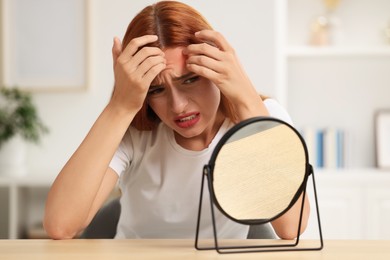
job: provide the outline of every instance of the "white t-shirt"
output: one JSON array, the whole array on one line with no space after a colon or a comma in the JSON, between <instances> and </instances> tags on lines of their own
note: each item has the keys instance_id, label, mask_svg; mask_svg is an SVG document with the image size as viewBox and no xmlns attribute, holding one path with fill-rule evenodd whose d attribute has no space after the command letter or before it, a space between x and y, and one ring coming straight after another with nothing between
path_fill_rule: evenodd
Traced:
<instances>
[{"instance_id":1,"label":"white t-shirt","mask_svg":"<svg viewBox=\"0 0 390 260\"><path fill-rule=\"evenodd\" d=\"M161 122L155 131L139 131L132 127L129 128L111 162L110 167L120 176L119 184L122 194L120 201L121 205L121 213L117 229L116 238L194 238L199 204L202 173L204 165L208 163L215 146L221 138L234 124L227 118L207 149L200 151L193 151L185 149L176 143L173 131ZM219 238L234 238L241 239L246 238L249 227L233 222L215 209L218 235ZM205 188L203 193L202 214L199 236L202 238L213 238L209 196L208 189ZM291 119L287 113L275 100L267 99L264 103L270 115L290 123Z\"/></svg>"}]
</instances>

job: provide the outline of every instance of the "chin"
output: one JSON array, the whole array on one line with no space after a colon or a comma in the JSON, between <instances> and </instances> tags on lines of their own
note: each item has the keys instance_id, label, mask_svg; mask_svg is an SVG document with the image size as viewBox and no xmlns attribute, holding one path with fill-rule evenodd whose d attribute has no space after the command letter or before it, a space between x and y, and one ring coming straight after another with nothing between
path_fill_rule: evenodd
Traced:
<instances>
[{"instance_id":1,"label":"chin","mask_svg":"<svg viewBox=\"0 0 390 260\"><path fill-rule=\"evenodd\" d=\"M174 130L176 133L177 134L184 138L190 139L191 138L197 137L197 136L201 135L202 131L197 127L193 127L189 128L184 128L186 129L180 128L175 128Z\"/></svg>"}]
</instances>

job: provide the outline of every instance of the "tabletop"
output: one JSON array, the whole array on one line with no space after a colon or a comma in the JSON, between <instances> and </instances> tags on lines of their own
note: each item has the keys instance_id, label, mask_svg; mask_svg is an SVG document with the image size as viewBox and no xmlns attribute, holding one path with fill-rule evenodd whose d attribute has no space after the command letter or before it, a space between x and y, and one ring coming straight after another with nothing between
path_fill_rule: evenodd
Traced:
<instances>
[{"instance_id":1,"label":"tabletop","mask_svg":"<svg viewBox=\"0 0 390 260\"><path fill-rule=\"evenodd\" d=\"M65 259L69 260L86 259L156 259L161 260L170 259L184 259L188 260L195 259L256 259L279 260L290 259L308 259L312 260L319 259L323 260L332 259L354 260L361 259L386 260L390 259L390 240L324 240L324 248L320 251L269 252L251 253L227 254L219 254L214 250L199 251L194 248L194 240L173 240L169 239L157 240L144 239L134 240L130 239L124 240L102 239L76 239L72 240L0 240L0 260L27 259L38 259L42 260L49 259ZM306 247L310 247L317 246L320 242L311 240L301 240L300 245ZM265 240L244 240L233 242L246 244L253 243L264 243ZM221 244L226 243L232 243L232 240L223 240ZM203 241L202 242L211 245L213 241Z\"/></svg>"}]
</instances>

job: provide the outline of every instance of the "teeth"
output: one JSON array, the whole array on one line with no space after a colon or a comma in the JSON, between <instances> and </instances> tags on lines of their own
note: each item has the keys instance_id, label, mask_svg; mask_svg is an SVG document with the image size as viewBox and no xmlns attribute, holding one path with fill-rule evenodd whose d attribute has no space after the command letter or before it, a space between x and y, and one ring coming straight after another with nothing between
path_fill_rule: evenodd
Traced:
<instances>
[{"instance_id":1,"label":"teeth","mask_svg":"<svg viewBox=\"0 0 390 260\"><path fill-rule=\"evenodd\" d=\"M192 115L187 117L186 117L179 120L181 122L183 122L191 120L195 118L196 116L197 115Z\"/></svg>"}]
</instances>

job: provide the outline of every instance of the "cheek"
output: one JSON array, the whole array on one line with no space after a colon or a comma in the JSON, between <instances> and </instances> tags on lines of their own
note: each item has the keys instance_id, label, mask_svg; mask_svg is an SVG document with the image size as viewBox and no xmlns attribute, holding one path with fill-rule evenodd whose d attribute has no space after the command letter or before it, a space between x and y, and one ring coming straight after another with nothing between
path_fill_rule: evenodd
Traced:
<instances>
[{"instance_id":1,"label":"cheek","mask_svg":"<svg viewBox=\"0 0 390 260\"><path fill-rule=\"evenodd\" d=\"M219 89L213 84L209 84L206 88L202 95L210 104L210 105L217 106L219 105L221 97L221 93Z\"/></svg>"}]
</instances>

